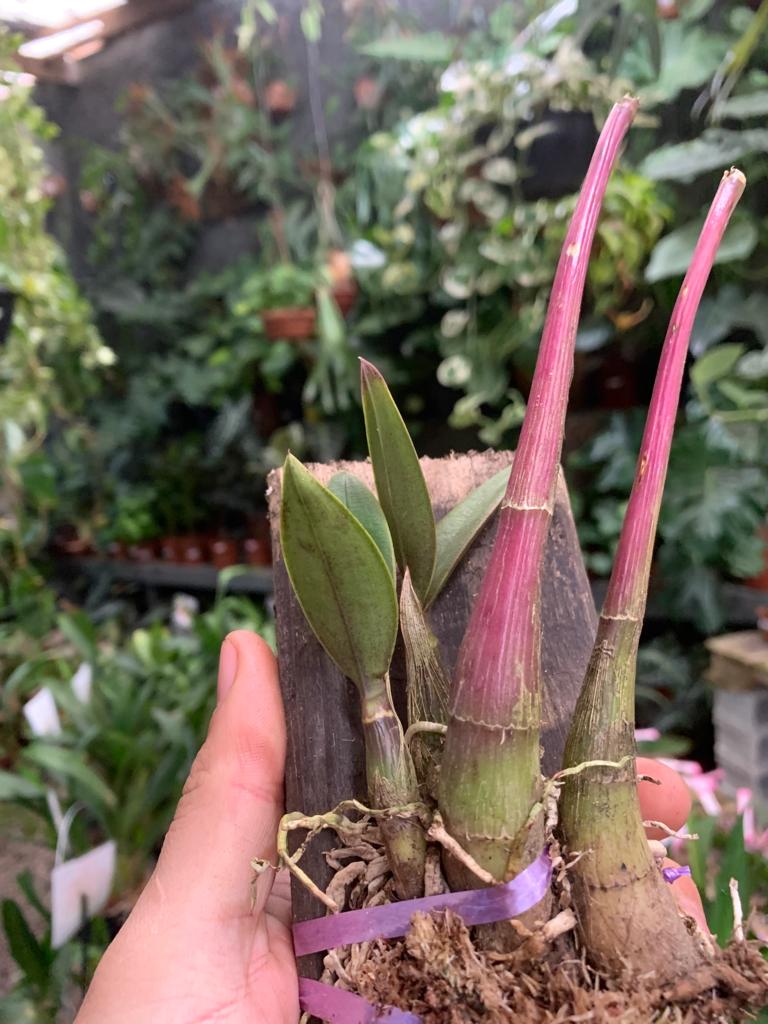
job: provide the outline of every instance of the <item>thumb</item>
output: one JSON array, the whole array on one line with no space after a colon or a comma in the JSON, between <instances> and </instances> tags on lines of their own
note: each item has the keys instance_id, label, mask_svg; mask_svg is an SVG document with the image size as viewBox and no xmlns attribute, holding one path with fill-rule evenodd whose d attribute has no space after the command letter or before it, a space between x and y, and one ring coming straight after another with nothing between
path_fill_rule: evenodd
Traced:
<instances>
[{"instance_id":1,"label":"thumb","mask_svg":"<svg viewBox=\"0 0 768 1024\"><path fill-rule=\"evenodd\" d=\"M256 857L276 861L275 837L283 805L283 780L286 744L284 719L275 658L267 644L257 635L241 630L228 635L221 648L218 685L218 703L204 744L194 762L150 885L167 905L179 903L178 910L196 917L222 919L238 917L249 911L253 873L249 863ZM260 879L257 903L262 904L268 894L271 871Z\"/></svg>"}]
</instances>

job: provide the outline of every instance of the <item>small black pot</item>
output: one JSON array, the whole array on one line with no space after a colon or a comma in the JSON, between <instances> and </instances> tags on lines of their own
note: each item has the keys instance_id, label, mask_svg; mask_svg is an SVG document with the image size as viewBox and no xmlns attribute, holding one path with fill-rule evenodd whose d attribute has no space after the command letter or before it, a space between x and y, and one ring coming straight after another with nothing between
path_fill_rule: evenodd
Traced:
<instances>
[{"instance_id":1,"label":"small black pot","mask_svg":"<svg viewBox=\"0 0 768 1024\"><path fill-rule=\"evenodd\" d=\"M519 187L525 200L556 199L578 191L586 174L598 137L593 115L585 111L557 111L545 110L529 127L546 126L548 130L535 138L525 153L520 153L513 141L499 154L523 165L523 175ZM477 128L473 139L478 146L485 145L495 126L489 123Z\"/></svg>"},{"instance_id":2,"label":"small black pot","mask_svg":"<svg viewBox=\"0 0 768 1024\"><path fill-rule=\"evenodd\" d=\"M578 191L585 176L598 138L598 134L592 113L582 111L548 111L541 120L552 129L534 140L527 153L525 161L527 172L522 182L522 191L525 200L546 199L556 199Z\"/></svg>"},{"instance_id":3,"label":"small black pot","mask_svg":"<svg viewBox=\"0 0 768 1024\"><path fill-rule=\"evenodd\" d=\"M8 289L0 287L0 344L4 343L10 329L16 297L16 293Z\"/></svg>"}]
</instances>

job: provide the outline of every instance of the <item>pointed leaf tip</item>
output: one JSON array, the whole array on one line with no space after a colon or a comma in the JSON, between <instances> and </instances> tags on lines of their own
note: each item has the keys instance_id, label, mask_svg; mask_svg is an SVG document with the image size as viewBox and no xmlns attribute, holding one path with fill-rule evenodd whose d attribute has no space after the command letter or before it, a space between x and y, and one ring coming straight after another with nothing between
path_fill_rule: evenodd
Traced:
<instances>
[{"instance_id":1,"label":"pointed leaf tip","mask_svg":"<svg viewBox=\"0 0 768 1024\"><path fill-rule=\"evenodd\" d=\"M374 540L346 506L314 477L296 458L286 459L283 481L280 526L283 557L295 593L310 626L320 643L342 672L364 689L370 679L383 677L388 670L398 630L398 607L393 576Z\"/></svg>"},{"instance_id":2,"label":"pointed leaf tip","mask_svg":"<svg viewBox=\"0 0 768 1024\"><path fill-rule=\"evenodd\" d=\"M362 357L359 357L361 381L361 389L373 381L380 381L384 382L384 378L382 374L374 364Z\"/></svg>"},{"instance_id":3,"label":"pointed leaf tip","mask_svg":"<svg viewBox=\"0 0 768 1024\"><path fill-rule=\"evenodd\" d=\"M379 501L387 519L398 565L401 569L410 568L416 592L423 601L432 578L436 553L436 533L431 501L416 451L407 428L384 379L376 368L362 362L362 401L368 445Z\"/></svg>"}]
</instances>

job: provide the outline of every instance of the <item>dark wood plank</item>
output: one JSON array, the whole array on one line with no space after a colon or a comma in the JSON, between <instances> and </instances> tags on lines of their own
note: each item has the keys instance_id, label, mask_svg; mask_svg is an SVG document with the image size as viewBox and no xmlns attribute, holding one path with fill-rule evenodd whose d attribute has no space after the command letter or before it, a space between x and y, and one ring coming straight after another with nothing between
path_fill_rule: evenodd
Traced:
<instances>
[{"instance_id":1,"label":"dark wood plank","mask_svg":"<svg viewBox=\"0 0 768 1024\"><path fill-rule=\"evenodd\" d=\"M318 813L353 795L365 799L362 743L359 731L357 701L353 686L341 676L312 635L292 591L282 559L279 542L280 471L270 474L268 494L272 533L278 658L288 726L288 759L286 771L286 809ZM545 559L542 600L544 699L543 762L547 774L559 769L568 726L592 646L596 623L595 609L581 555L565 486L561 479ZM433 606L430 616L448 668L452 670L474 598L478 591L495 532L495 523L491 521ZM471 490L511 461L511 452L488 452L421 460L438 519ZM372 473L369 463L344 462L309 467L323 483L341 469L353 472L372 487ZM302 888L294 887L294 917L297 921L316 916L323 910ZM303 863L319 883L329 878L319 842ZM395 655L392 683L396 698L402 699L402 659ZM316 956L301 965L302 974L317 974L322 960Z\"/></svg>"}]
</instances>

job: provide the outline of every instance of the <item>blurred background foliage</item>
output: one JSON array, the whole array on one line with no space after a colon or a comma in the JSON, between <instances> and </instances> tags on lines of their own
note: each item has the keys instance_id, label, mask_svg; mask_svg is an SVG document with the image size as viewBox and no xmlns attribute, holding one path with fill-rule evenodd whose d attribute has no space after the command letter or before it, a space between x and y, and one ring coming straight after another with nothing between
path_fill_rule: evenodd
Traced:
<instances>
[{"instance_id":1,"label":"blurred background foliage","mask_svg":"<svg viewBox=\"0 0 768 1024\"><path fill-rule=\"evenodd\" d=\"M628 494L659 345L707 203L722 168L738 161L750 185L725 239L697 323L661 517L650 622L639 666L641 724L658 729L706 762L712 756L699 641L728 622L728 586L766 571L768 384L768 130L768 3L716 3L711 0L593 0L456 5L440 30L395 2L345 0L332 17L318 0L307 0L289 14L267 0L245 0L236 33L212 32L185 73L167 82L133 82L120 103L113 147L79 144L79 179L65 181L47 165L45 153L56 133L29 83L11 74L17 39L0 36L0 390L0 671L6 681L0 706L0 807L18 833L53 841L45 789L89 808L72 837L77 848L103 834L120 841L118 917L143 879L209 715L218 644L227 630L241 624L270 634L263 606L221 590L198 611L68 578L61 553L157 556L179 538L263 538L265 474L291 450L304 459L324 461L362 453L356 358L363 354L382 368L423 454L515 444L560 244L602 119L613 101L628 90L640 94L643 109L608 191L590 264L566 436L566 472L588 567L597 583L608 574ZM4 920L27 959L15 998L30 1020L50 1020L78 960L67 946L57 954L4 907ZM50 688L63 719L60 737L34 740L22 716L22 701L42 685ZM87 229L87 244L77 254L78 284L49 228L52 209L69 202ZM322 38L341 24L349 59L340 68L322 66ZM68 684L82 662L92 666L93 700L83 707ZM298 34L308 74L301 83L288 70L287 46ZM91 930L91 960L109 936L104 920Z\"/></svg>"},{"instance_id":2,"label":"blurred background foliage","mask_svg":"<svg viewBox=\"0 0 768 1024\"><path fill-rule=\"evenodd\" d=\"M590 568L602 576L610 564L643 407L664 326L716 174L737 159L750 177L747 198L728 233L696 330L687 399L670 477L658 560L672 614L711 632L724 622L720 580L760 575L765 555L760 530L768 503L768 480L760 461L766 418L765 171L766 43L752 7L690 0L673 9L638 0L617 4L499 4L489 11L465 7L445 31L426 30L394 3L344 5L350 61L334 84L303 94L285 69L285 16L268 2L245 6L236 41L219 32L200 46L198 66L163 86L134 82L120 104L117 147L84 147L80 181L65 183L89 229L80 297L43 222L52 201L41 148L54 130L23 86L11 85L2 113L7 134L23 122L25 147L2 146L8 169L1 243L16 256L0 264L7 290L19 297L0 372L18 383L3 399L4 438L15 495L3 544L23 534L25 551L41 550L57 529L98 547L202 530L242 534L261 506L265 475L289 446L308 459L360 453L355 356L368 355L383 367L427 452L515 443L561 239L600 122L611 102L628 89L641 94L643 112L609 190L594 249L579 339L568 446L576 451L568 465ZM301 22L310 86L321 82L317 48L325 25L322 6L306 6ZM287 307L314 310L304 338L280 339L262 313ZM201 264L200 250L215 231L245 231L247 243L217 250L213 268ZM334 106L349 104L343 132L329 132ZM9 184L21 168L29 184L22 194ZM348 288L343 314L327 297ZM40 378L55 382L41 401Z\"/></svg>"}]
</instances>

